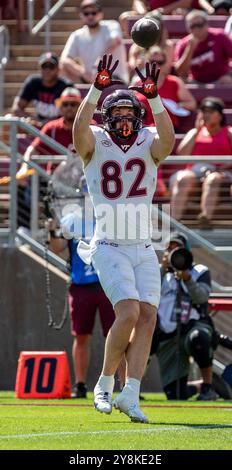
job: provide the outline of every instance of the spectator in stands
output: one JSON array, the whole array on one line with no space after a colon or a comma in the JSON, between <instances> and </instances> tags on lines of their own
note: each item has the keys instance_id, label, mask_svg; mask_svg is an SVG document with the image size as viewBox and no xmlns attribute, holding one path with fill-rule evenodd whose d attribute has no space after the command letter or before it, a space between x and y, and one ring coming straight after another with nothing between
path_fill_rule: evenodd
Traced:
<instances>
[{"instance_id":1,"label":"spectator in stands","mask_svg":"<svg viewBox=\"0 0 232 470\"><path fill-rule=\"evenodd\" d=\"M115 59L119 59L119 65L117 69L117 76L128 84L128 73L125 47L122 41L122 34L120 26L118 22L114 20L107 21L103 21L103 12L99 0L83 0L80 5L80 17L83 23L83 27L73 32L68 39L61 56L61 65L63 74L74 82L92 83L96 73L96 64L99 58L104 54L108 54L112 53Z\"/></svg>"},{"instance_id":2,"label":"spectator in stands","mask_svg":"<svg viewBox=\"0 0 232 470\"><path fill-rule=\"evenodd\" d=\"M211 276L208 268L201 264L192 264L189 269L182 271L176 271L170 261L170 253L176 248L185 248L187 253L190 251L189 241L182 232L172 232L162 259L161 270L161 298L157 316L157 324L153 338L151 354L156 353L158 358L163 386L165 392L169 400L179 399L185 400L198 391L188 387L187 383L190 366L189 359L191 355L200 368L203 380L198 400L214 400L218 397L212 386L213 337L214 333L213 325L208 313L208 300L211 289ZM181 311L180 324L180 339L178 343L176 311L177 305L177 292L178 286L177 281L180 285L180 307ZM179 378L179 397L177 386Z\"/></svg>"},{"instance_id":3,"label":"spectator in stands","mask_svg":"<svg viewBox=\"0 0 232 470\"><path fill-rule=\"evenodd\" d=\"M185 116L190 114L190 111L194 111L196 108L196 101L186 86L182 79L170 74L170 66L167 61L167 57L166 52L157 46L153 46L149 51L147 55L147 60L150 62L154 61L158 64L160 71L158 82L158 86L159 94L164 104L168 111L174 126L176 132L180 132L181 124L181 116ZM132 84L134 85L136 81L132 80Z\"/></svg>"},{"instance_id":4,"label":"spectator in stands","mask_svg":"<svg viewBox=\"0 0 232 470\"><path fill-rule=\"evenodd\" d=\"M6 20L7 19L11 19L15 18L16 14L16 8L15 10L16 5L15 4L15 0L1 0L0 3L0 19Z\"/></svg>"},{"instance_id":5,"label":"spectator in stands","mask_svg":"<svg viewBox=\"0 0 232 470\"><path fill-rule=\"evenodd\" d=\"M67 87L62 93L58 101L58 107L62 116L61 118L46 123L41 130L41 134L46 135L62 145L71 151L74 151L72 140L72 127L77 110L81 102L81 94L75 87ZM18 225L23 227L30 228L30 186L26 178L23 178L28 169L28 165L24 162L16 175L19 179L18 192ZM58 153L48 146L39 138L35 138L24 154L24 160L30 161L32 155L38 154L47 155L54 155ZM43 180L40 185L41 196L42 198L47 187L47 183ZM51 173L55 169L51 162L44 166L46 170ZM80 169L82 168L82 163L78 158Z\"/></svg>"},{"instance_id":6,"label":"spectator in stands","mask_svg":"<svg viewBox=\"0 0 232 470\"><path fill-rule=\"evenodd\" d=\"M214 9L214 14L217 15L221 15L228 16L232 10L232 0L212 0L211 5Z\"/></svg>"},{"instance_id":7,"label":"spectator in stands","mask_svg":"<svg viewBox=\"0 0 232 470\"><path fill-rule=\"evenodd\" d=\"M80 92L77 88L71 87L67 87L62 93L59 99L57 99L56 104L58 107L61 117L55 120L50 121L44 125L40 134L48 136L71 151L74 151L72 140L72 128L76 112L82 100ZM24 160L30 161L31 156L35 154L50 155L55 155L58 153L47 145L38 137L33 140L33 141L27 150L24 156ZM23 163L17 175L20 176L27 171L27 164ZM46 169L50 174L54 166L50 163L48 163Z\"/></svg>"},{"instance_id":8,"label":"spectator in stands","mask_svg":"<svg viewBox=\"0 0 232 470\"><path fill-rule=\"evenodd\" d=\"M147 2L142 0L132 0L132 6L130 11L125 11L119 16L119 20L123 33L124 37L130 37L128 26L128 21L129 17L137 16L145 16L148 11L148 9Z\"/></svg>"},{"instance_id":9,"label":"spectator in stands","mask_svg":"<svg viewBox=\"0 0 232 470\"><path fill-rule=\"evenodd\" d=\"M232 58L232 42L221 29L209 28L207 15L204 11L194 10L186 15L186 26L190 34L179 40L176 46L175 55L175 67L178 74L182 77L202 83L216 82L222 84L232 85L232 78L229 72L229 59Z\"/></svg>"},{"instance_id":10,"label":"spectator in stands","mask_svg":"<svg viewBox=\"0 0 232 470\"><path fill-rule=\"evenodd\" d=\"M188 10L192 8L199 8L206 11L209 14L213 14L214 10L208 1L209 0L178 0L174 1L170 0L132 0L132 7L131 11L125 11L119 16L119 20L125 37L129 37L128 20L130 17L137 16L146 16L147 12L152 11L157 12L158 9L160 13L167 15L177 12L179 13L182 9L184 14Z\"/></svg>"},{"instance_id":11,"label":"spectator in stands","mask_svg":"<svg viewBox=\"0 0 232 470\"><path fill-rule=\"evenodd\" d=\"M151 9L157 9L157 8L163 13L161 14L169 15L173 13L180 13L180 10L183 14L187 11L194 8L198 8L206 11L207 13L212 14L214 10L211 6L210 2L207 0L178 0L174 1L170 0L148 0L150 5Z\"/></svg>"},{"instance_id":12,"label":"spectator in stands","mask_svg":"<svg viewBox=\"0 0 232 470\"><path fill-rule=\"evenodd\" d=\"M59 78L59 60L57 56L50 52L48 52L41 55L39 59L39 63L41 74L35 75L31 75L26 79L18 96L14 100L12 108L12 113L16 116L28 118L29 122L41 128L47 121L57 118L60 114L60 108L56 106L55 101L61 94L66 87L72 85L64 78ZM26 110L32 101L34 102L36 114L36 117L31 116Z\"/></svg>"},{"instance_id":13,"label":"spectator in stands","mask_svg":"<svg viewBox=\"0 0 232 470\"><path fill-rule=\"evenodd\" d=\"M101 323L104 337L106 337L108 332L114 321L115 317L114 311L110 302L106 296L102 288L97 275L92 265L88 266L83 262L77 253L77 245L79 240L75 238L67 240L56 235L56 221L50 219L48 226L50 233L50 247L57 254L62 252L68 247L71 267L71 285L69 289L69 302L71 318L71 332L74 337L72 353L75 377L75 384L72 396L75 398L86 398L87 394L86 382L90 358L90 348L95 319L98 309L100 315Z\"/></svg>"},{"instance_id":14,"label":"spectator in stands","mask_svg":"<svg viewBox=\"0 0 232 470\"><path fill-rule=\"evenodd\" d=\"M171 198L172 216L178 220L182 219L188 205L188 201L192 201L193 197L196 196L202 184L200 205L201 211L198 217L199 221L203 227L209 227L215 210L220 202L227 197L229 201L229 187L232 181L232 172L228 170L228 166L221 164L207 164L203 164L189 165L187 169L179 171L171 177ZM226 125L224 111L224 104L220 99L212 97L208 97L201 102L200 109L196 120L195 127L188 132L180 144L177 150L177 154L182 155L207 155L211 156L216 155L232 155L232 128Z\"/></svg>"},{"instance_id":15,"label":"spectator in stands","mask_svg":"<svg viewBox=\"0 0 232 470\"><path fill-rule=\"evenodd\" d=\"M168 33L167 29L164 24L162 19L162 15L157 11L153 12L146 13L146 18L150 18L155 20L159 24L160 30L160 39L156 45L165 50L168 65L170 66L170 70L173 65L174 55L174 46L172 41L168 37ZM145 67L145 62L147 59L147 50L141 47L134 43L130 46L129 55L129 70L133 72L136 65L141 70ZM149 53L149 48L148 51Z\"/></svg>"}]
</instances>

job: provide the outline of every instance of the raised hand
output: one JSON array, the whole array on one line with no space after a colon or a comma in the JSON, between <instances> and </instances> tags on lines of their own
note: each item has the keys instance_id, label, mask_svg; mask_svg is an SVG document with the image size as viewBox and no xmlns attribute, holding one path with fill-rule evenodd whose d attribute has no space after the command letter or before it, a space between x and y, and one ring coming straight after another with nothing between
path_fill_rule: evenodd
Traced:
<instances>
[{"instance_id":1,"label":"raised hand","mask_svg":"<svg viewBox=\"0 0 232 470\"><path fill-rule=\"evenodd\" d=\"M111 53L108 57L106 54L105 54L98 64L98 73L95 80L94 85L97 89L102 91L103 90L110 86L118 83L118 84L122 83L122 82L118 80L112 80L112 77L113 73L117 67L120 60L116 60L112 67L113 68L110 68L112 63L113 57Z\"/></svg>"},{"instance_id":2,"label":"raised hand","mask_svg":"<svg viewBox=\"0 0 232 470\"><path fill-rule=\"evenodd\" d=\"M140 86L135 86L129 87L129 89L138 91L138 92L142 93L145 97L149 99L154 98L158 95L158 91L157 84L160 71L160 69L156 69L156 63L154 62L150 64L149 62L146 62L145 66L146 70L146 75L144 76L136 66L135 70L139 77L142 83Z\"/></svg>"}]
</instances>

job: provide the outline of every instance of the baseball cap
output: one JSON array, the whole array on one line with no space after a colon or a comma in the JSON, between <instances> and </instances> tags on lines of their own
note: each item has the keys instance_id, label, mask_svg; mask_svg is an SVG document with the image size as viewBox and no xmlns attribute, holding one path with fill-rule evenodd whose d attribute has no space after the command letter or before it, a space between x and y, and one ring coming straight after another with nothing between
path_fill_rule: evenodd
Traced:
<instances>
[{"instance_id":1,"label":"baseball cap","mask_svg":"<svg viewBox=\"0 0 232 470\"><path fill-rule=\"evenodd\" d=\"M224 102L220 99L215 97L207 97L203 99L200 105L200 109L209 108L216 110L222 114L225 106Z\"/></svg>"},{"instance_id":2,"label":"baseball cap","mask_svg":"<svg viewBox=\"0 0 232 470\"><path fill-rule=\"evenodd\" d=\"M81 94L80 92L77 88L71 87L66 87L63 91L59 98L56 100L56 104L59 108L61 106L63 102L72 101L77 101L79 104L82 100Z\"/></svg>"},{"instance_id":3,"label":"baseball cap","mask_svg":"<svg viewBox=\"0 0 232 470\"><path fill-rule=\"evenodd\" d=\"M53 52L45 52L47 53L43 53L39 58L39 65L41 66L46 63L51 63L57 66L58 66L59 60L59 59L57 55L52 53Z\"/></svg>"},{"instance_id":4,"label":"baseball cap","mask_svg":"<svg viewBox=\"0 0 232 470\"><path fill-rule=\"evenodd\" d=\"M83 0L80 5L80 9L82 10L87 7L91 6L95 6L100 12L102 9L102 8L101 4L99 0Z\"/></svg>"},{"instance_id":5,"label":"baseball cap","mask_svg":"<svg viewBox=\"0 0 232 470\"><path fill-rule=\"evenodd\" d=\"M187 237L184 233L175 231L170 234L169 243L171 242L175 242L179 244L185 246L183 247L189 250L190 250L190 246L189 241Z\"/></svg>"}]
</instances>

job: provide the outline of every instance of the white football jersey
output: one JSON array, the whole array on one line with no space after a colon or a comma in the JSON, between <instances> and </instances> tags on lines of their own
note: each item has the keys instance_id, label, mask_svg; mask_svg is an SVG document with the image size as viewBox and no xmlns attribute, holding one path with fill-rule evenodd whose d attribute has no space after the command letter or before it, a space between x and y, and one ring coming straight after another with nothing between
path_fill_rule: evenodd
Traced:
<instances>
[{"instance_id":1,"label":"white football jersey","mask_svg":"<svg viewBox=\"0 0 232 470\"><path fill-rule=\"evenodd\" d=\"M155 127L142 128L130 142L126 141L120 145L118 140L111 137L107 131L97 126L90 126L96 140L95 149L92 158L84 170L90 196L94 207L96 222L94 240L106 240L123 244L130 244L150 240L152 231L151 216L151 209L152 199L156 188L157 172L157 167L151 156L150 148L157 132Z\"/></svg>"}]
</instances>

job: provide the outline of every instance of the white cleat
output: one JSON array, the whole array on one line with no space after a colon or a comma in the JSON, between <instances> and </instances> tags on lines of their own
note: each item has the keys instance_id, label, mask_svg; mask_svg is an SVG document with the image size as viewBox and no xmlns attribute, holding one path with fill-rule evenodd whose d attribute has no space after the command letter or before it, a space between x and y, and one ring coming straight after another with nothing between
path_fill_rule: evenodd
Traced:
<instances>
[{"instance_id":1,"label":"white cleat","mask_svg":"<svg viewBox=\"0 0 232 470\"><path fill-rule=\"evenodd\" d=\"M124 394L124 397L121 393L114 401L113 404L115 408L129 416L132 422L145 423L149 423L148 419L144 414L139 407L139 404L130 400Z\"/></svg>"},{"instance_id":2,"label":"white cleat","mask_svg":"<svg viewBox=\"0 0 232 470\"><path fill-rule=\"evenodd\" d=\"M112 397L110 393L106 392L105 392L100 388L99 387L94 389L94 406L96 410L102 413L111 414L112 410Z\"/></svg>"}]
</instances>

